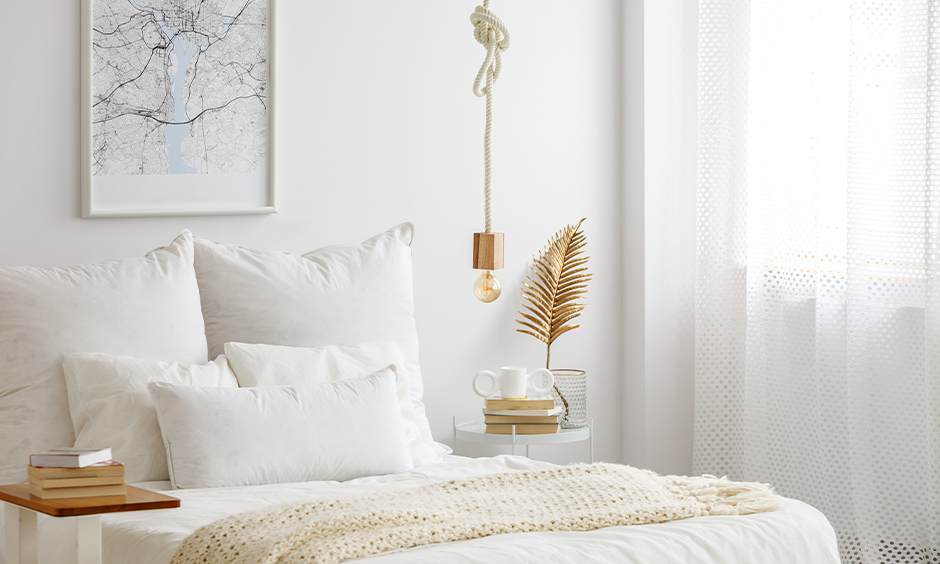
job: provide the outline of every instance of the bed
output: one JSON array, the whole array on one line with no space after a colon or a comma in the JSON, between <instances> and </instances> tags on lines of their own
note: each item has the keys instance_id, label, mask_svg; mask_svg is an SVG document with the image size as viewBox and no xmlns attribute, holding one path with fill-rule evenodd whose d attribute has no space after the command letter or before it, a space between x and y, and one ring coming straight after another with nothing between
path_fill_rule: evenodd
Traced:
<instances>
[{"instance_id":1,"label":"bed","mask_svg":"<svg viewBox=\"0 0 940 564\"><path fill-rule=\"evenodd\" d=\"M220 519L269 506L397 491L457 479L552 469L554 465L514 456L472 459L448 455L432 438L425 414L411 291L411 224L403 224L357 245L327 247L300 257L196 240L188 232L146 257L56 269L0 268L0 364L0 482L24 481L26 454L60 445L109 445L127 468L127 482L180 497L181 508L102 516L103 561L110 564L167 564L187 537ZM821 513L797 500L785 500L782 509L746 516L708 516L640 526L609 527L591 531L513 533L390 552L366 558L383 564L455 562L722 563L737 562L835 564L839 561L834 531ZM40 562L74 562L74 524L68 519L40 518Z\"/></svg>"},{"instance_id":2,"label":"bed","mask_svg":"<svg viewBox=\"0 0 940 564\"><path fill-rule=\"evenodd\" d=\"M704 517L654 525L609 528L585 533L533 533L505 535L396 552L365 559L376 564L473 563L534 563L543 564L580 562L628 564L653 563L721 564L738 563L787 564L835 564L839 562L834 533L822 513L801 502L789 499L784 510L744 517ZM198 527L227 515L274 503L369 493L379 490L401 489L427 483L494 472L509 472L547 467L551 464L505 455L492 458L470 459L448 456L444 462L395 475L363 478L343 483L317 482L214 489L169 491L183 500L180 509L107 515L101 520L105 564L168 564L177 546ZM41 519L40 534L66 539L74 535L74 524L67 520ZM42 544L40 562L74 562L68 543ZM169 482L152 482L137 485L160 491L169 489Z\"/></svg>"}]
</instances>

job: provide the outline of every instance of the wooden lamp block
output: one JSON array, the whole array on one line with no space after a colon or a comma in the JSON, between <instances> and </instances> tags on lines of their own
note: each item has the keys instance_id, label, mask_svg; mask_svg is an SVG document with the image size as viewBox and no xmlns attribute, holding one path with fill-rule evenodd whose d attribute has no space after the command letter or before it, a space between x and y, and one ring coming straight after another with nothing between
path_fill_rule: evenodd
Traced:
<instances>
[{"instance_id":1,"label":"wooden lamp block","mask_svg":"<svg viewBox=\"0 0 940 564\"><path fill-rule=\"evenodd\" d=\"M492 270L502 269L504 265L504 233L474 233L473 242L473 269Z\"/></svg>"}]
</instances>

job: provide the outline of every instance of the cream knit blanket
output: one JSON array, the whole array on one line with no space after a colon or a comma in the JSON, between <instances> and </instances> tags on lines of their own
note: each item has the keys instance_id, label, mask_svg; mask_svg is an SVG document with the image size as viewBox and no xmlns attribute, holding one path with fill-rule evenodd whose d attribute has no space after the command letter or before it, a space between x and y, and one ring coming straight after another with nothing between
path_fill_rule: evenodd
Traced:
<instances>
[{"instance_id":1,"label":"cream knit blanket","mask_svg":"<svg viewBox=\"0 0 940 564\"><path fill-rule=\"evenodd\" d=\"M707 515L736 515L780 509L784 501L763 484L738 483L712 477L695 478L664 476L627 466L599 463L525 472L495 474L428 485L400 491L306 503L275 506L228 517L198 529L182 543L170 564L327 564L393 550L499 534L544 531L585 531L614 526L647 524Z\"/></svg>"}]
</instances>

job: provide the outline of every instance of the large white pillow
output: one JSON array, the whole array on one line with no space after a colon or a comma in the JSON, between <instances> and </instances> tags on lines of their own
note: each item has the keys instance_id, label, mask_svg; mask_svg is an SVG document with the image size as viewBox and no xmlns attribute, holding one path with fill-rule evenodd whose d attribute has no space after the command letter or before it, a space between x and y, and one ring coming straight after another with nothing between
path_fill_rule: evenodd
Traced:
<instances>
[{"instance_id":1,"label":"large white pillow","mask_svg":"<svg viewBox=\"0 0 940 564\"><path fill-rule=\"evenodd\" d=\"M404 356L399 346L392 342L386 341L350 346L328 346L311 348L239 343L226 343L224 347L225 355L229 360L241 387L272 386L317 383L350 379L373 373L388 365L394 365L397 378L397 391L404 428L414 465L419 466L442 461L437 450L422 440L414 415L408 378L398 373L397 367L404 364Z\"/></svg>"},{"instance_id":2,"label":"large white pillow","mask_svg":"<svg viewBox=\"0 0 940 564\"><path fill-rule=\"evenodd\" d=\"M197 284L193 264L192 234L185 230L169 245L140 258L128 258L74 266L52 268L0 267L0 440L0 483L25 481L29 454L57 447L71 446L75 440L61 362L66 354L76 352L103 352L171 362L206 363L207 352Z\"/></svg>"},{"instance_id":3,"label":"large white pillow","mask_svg":"<svg viewBox=\"0 0 940 564\"><path fill-rule=\"evenodd\" d=\"M76 438L74 446L83 448L111 446L113 458L125 464L125 478L126 482L161 481L169 479L165 449L154 405L147 385L149 380L177 384L237 388L238 382L224 355L205 365L190 365L137 359L130 357L93 353L68 355L63 365L72 421Z\"/></svg>"},{"instance_id":4,"label":"large white pillow","mask_svg":"<svg viewBox=\"0 0 940 564\"><path fill-rule=\"evenodd\" d=\"M402 349L406 360L398 369L409 379L415 418L424 441L434 445L422 400L423 386L418 356L418 340L414 316L411 248L413 224L405 223L358 244L326 247L300 256L282 252L260 251L199 239L195 239L196 257L195 265L200 289L210 356L222 355L224 343L235 342L305 347L332 345L353 345L373 341L395 341Z\"/></svg>"},{"instance_id":5,"label":"large white pillow","mask_svg":"<svg viewBox=\"0 0 940 564\"><path fill-rule=\"evenodd\" d=\"M395 387L395 374L387 369L373 375L332 383L250 388L215 388L152 382L148 385L156 407L168 458L171 480L176 488L222 487L324 480L344 480L403 471L413 468L404 434Z\"/></svg>"}]
</instances>

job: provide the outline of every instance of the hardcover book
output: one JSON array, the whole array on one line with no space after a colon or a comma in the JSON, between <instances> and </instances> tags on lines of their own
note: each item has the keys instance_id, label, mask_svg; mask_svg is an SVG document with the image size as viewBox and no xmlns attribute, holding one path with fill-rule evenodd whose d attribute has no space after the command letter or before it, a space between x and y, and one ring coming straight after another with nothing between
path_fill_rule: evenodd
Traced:
<instances>
[{"instance_id":1,"label":"hardcover book","mask_svg":"<svg viewBox=\"0 0 940 564\"><path fill-rule=\"evenodd\" d=\"M513 434L513 427L515 427L515 435L557 434L560 430L560 425L541 424L521 425L488 424L486 427L486 434Z\"/></svg>"},{"instance_id":2,"label":"hardcover book","mask_svg":"<svg viewBox=\"0 0 940 564\"><path fill-rule=\"evenodd\" d=\"M119 476L123 479L125 473L123 463L111 460L79 468L41 467L27 466L28 476L32 479L52 479L67 478L109 476L107 477Z\"/></svg>"},{"instance_id":3,"label":"hardcover book","mask_svg":"<svg viewBox=\"0 0 940 564\"><path fill-rule=\"evenodd\" d=\"M82 468L98 463L111 460L111 448L109 447L102 449L60 448L30 455L30 465L36 467Z\"/></svg>"},{"instance_id":4,"label":"hardcover book","mask_svg":"<svg viewBox=\"0 0 940 564\"><path fill-rule=\"evenodd\" d=\"M527 417L532 416L551 416L561 414L562 408L542 409L521 410L517 409L491 409L483 408L482 412L486 416L498 415L511 416L523 416Z\"/></svg>"},{"instance_id":5,"label":"hardcover book","mask_svg":"<svg viewBox=\"0 0 940 564\"><path fill-rule=\"evenodd\" d=\"M492 410L528 410L553 409L555 406L554 400L550 397L533 397L535 398L515 399L492 398L486 400L486 408Z\"/></svg>"},{"instance_id":6,"label":"hardcover book","mask_svg":"<svg viewBox=\"0 0 940 564\"><path fill-rule=\"evenodd\" d=\"M122 495L126 495L127 491L125 484L81 487L72 487L49 489L45 489L30 482L29 487L29 493L34 496L44 499L54 499L77 498L107 496Z\"/></svg>"},{"instance_id":7,"label":"hardcover book","mask_svg":"<svg viewBox=\"0 0 940 564\"><path fill-rule=\"evenodd\" d=\"M112 476L98 476L76 477L54 478L40 478L29 475L29 485L35 485L44 489L53 489L98 486L117 485L124 484L124 478L122 475Z\"/></svg>"},{"instance_id":8,"label":"hardcover book","mask_svg":"<svg viewBox=\"0 0 940 564\"><path fill-rule=\"evenodd\" d=\"M548 415L544 416L538 415L485 415L485 424L557 424L560 422L558 415Z\"/></svg>"}]
</instances>

